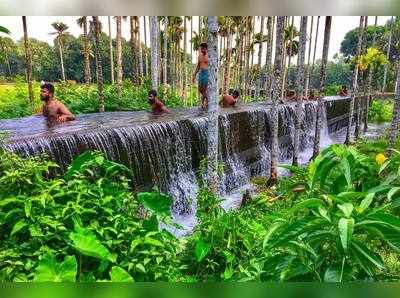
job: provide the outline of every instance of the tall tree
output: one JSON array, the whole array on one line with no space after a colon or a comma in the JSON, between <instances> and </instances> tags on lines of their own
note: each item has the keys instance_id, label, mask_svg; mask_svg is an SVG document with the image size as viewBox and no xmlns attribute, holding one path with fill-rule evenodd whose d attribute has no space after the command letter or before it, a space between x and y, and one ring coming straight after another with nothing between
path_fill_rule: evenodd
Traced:
<instances>
[{"instance_id":1,"label":"tall tree","mask_svg":"<svg viewBox=\"0 0 400 298\"><path fill-rule=\"evenodd\" d=\"M319 96L317 106L316 119L315 132L313 152L313 159L319 154L320 150L320 142L322 123L322 107L324 104L326 77L328 57L330 39L332 16L325 16L325 25L323 45L323 49L321 65L320 72L320 77Z\"/></svg>"},{"instance_id":2,"label":"tall tree","mask_svg":"<svg viewBox=\"0 0 400 298\"><path fill-rule=\"evenodd\" d=\"M270 184L276 184L278 176L277 172L278 152L278 101L280 100L282 84L282 68L283 64L282 61L283 57L284 37L284 28L285 16L278 16L276 23L276 41L275 50L274 69L272 81L272 96L271 119L271 151Z\"/></svg>"},{"instance_id":3,"label":"tall tree","mask_svg":"<svg viewBox=\"0 0 400 298\"><path fill-rule=\"evenodd\" d=\"M136 41L138 52L138 64L139 70L138 68L139 79L139 83L143 76L143 55L141 43L141 33L140 18L138 15L135 19L136 29L135 28L136 36Z\"/></svg>"},{"instance_id":4,"label":"tall tree","mask_svg":"<svg viewBox=\"0 0 400 298\"><path fill-rule=\"evenodd\" d=\"M395 101L392 120L390 130L390 140L389 145L388 152L390 155L392 150L395 146L395 144L397 140L399 127L400 115L400 62L397 56L396 67L397 72L396 81L396 88Z\"/></svg>"},{"instance_id":5,"label":"tall tree","mask_svg":"<svg viewBox=\"0 0 400 298\"><path fill-rule=\"evenodd\" d=\"M264 30L263 32L264 26L264 21L265 17L261 15L260 28L259 34L260 38L258 41L259 43L258 51L258 55L257 68L258 69L256 85L255 97L257 100L260 96L261 82L261 61L263 49L264 39Z\"/></svg>"},{"instance_id":6,"label":"tall tree","mask_svg":"<svg viewBox=\"0 0 400 298\"><path fill-rule=\"evenodd\" d=\"M102 59L100 51L100 41L101 29L99 19L96 15L92 17L95 31L94 33L95 37L95 49L97 74L98 93L99 97L99 112L104 112L105 109L104 104L105 106L104 100L103 83L104 85L103 78Z\"/></svg>"},{"instance_id":7,"label":"tall tree","mask_svg":"<svg viewBox=\"0 0 400 298\"><path fill-rule=\"evenodd\" d=\"M310 74L311 77L313 75L315 66L316 54L318 40L319 26L320 20L320 16L318 16L317 19L316 33L315 35L314 42L313 57L311 69Z\"/></svg>"},{"instance_id":8,"label":"tall tree","mask_svg":"<svg viewBox=\"0 0 400 298\"><path fill-rule=\"evenodd\" d=\"M88 35L87 16L83 16L77 19L77 24L81 27L79 28L83 28L83 47L82 51L84 56L84 77L86 85L91 83L90 57L90 47Z\"/></svg>"},{"instance_id":9,"label":"tall tree","mask_svg":"<svg viewBox=\"0 0 400 298\"><path fill-rule=\"evenodd\" d=\"M299 48L297 63L296 93L297 102L296 105L295 128L294 142L293 157L293 165L298 165L299 143L301 116L302 101L303 97L304 79L304 74L305 52L307 40L307 16L302 16L301 19L300 31Z\"/></svg>"},{"instance_id":10,"label":"tall tree","mask_svg":"<svg viewBox=\"0 0 400 298\"><path fill-rule=\"evenodd\" d=\"M273 33L274 29L275 17L269 16L267 20L267 29L268 31L267 44L266 62L265 66L266 70L265 91L266 93L266 97L267 101L270 97L271 93L271 87L272 69L271 64L272 60L273 42Z\"/></svg>"},{"instance_id":11,"label":"tall tree","mask_svg":"<svg viewBox=\"0 0 400 298\"><path fill-rule=\"evenodd\" d=\"M389 60L390 51L391 47L392 39L394 22L394 18L392 15L390 25L390 29L388 43L386 57L389 62ZM386 85L388 69L389 64L387 63L385 66L384 70L384 74L382 88L382 92L385 92L386 90Z\"/></svg>"},{"instance_id":12,"label":"tall tree","mask_svg":"<svg viewBox=\"0 0 400 298\"><path fill-rule=\"evenodd\" d=\"M164 40L163 44L164 48L163 50L164 52L163 57L164 55L164 62L163 79L163 83L164 85L167 84L167 74L168 66L167 68L168 58L168 16L165 16L164 19L164 34L163 36Z\"/></svg>"},{"instance_id":13,"label":"tall tree","mask_svg":"<svg viewBox=\"0 0 400 298\"><path fill-rule=\"evenodd\" d=\"M27 23L26 16L22 16L23 27L24 37L25 60L26 66L26 75L28 86L28 91L29 99L30 103L33 103L34 95L33 96L32 79L32 53L27 31Z\"/></svg>"},{"instance_id":14,"label":"tall tree","mask_svg":"<svg viewBox=\"0 0 400 298\"><path fill-rule=\"evenodd\" d=\"M157 90L158 86L158 34L158 21L157 16L150 16L150 25L151 47L151 69L152 89L153 89Z\"/></svg>"},{"instance_id":15,"label":"tall tree","mask_svg":"<svg viewBox=\"0 0 400 298\"><path fill-rule=\"evenodd\" d=\"M121 30L122 22L122 16L116 16L116 46L117 66L117 90L119 102L121 100L122 92L123 69L122 64L122 34Z\"/></svg>"},{"instance_id":16,"label":"tall tree","mask_svg":"<svg viewBox=\"0 0 400 298\"><path fill-rule=\"evenodd\" d=\"M61 68L62 80L65 81L65 75L63 53L63 40L66 33L69 28L67 25L61 22L55 22L51 24L52 26L56 31L51 33L51 34L56 35L56 39L58 46L59 51Z\"/></svg>"},{"instance_id":17,"label":"tall tree","mask_svg":"<svg viewBox=\"0 0 400 298\"><path fill-rule=\"evenodd\" d=\"M233 27L234 23L230 17L225 17L225 21L224 24L226 31L227 46L226 47L225 63L223 79L223 83L222 94L226 94L229 88L230 76L230 69L232 53L232 35Z\"/></svg>"},{"instance_id":18,"label":"tall tree","mask_svg":"<svg viewBox=\"0 0 400 298\"><path fill-rule=\"evenodd\" d=\"M348 121L345 144L350 144L351 140L351 132L354 114L354 104L356 95L358 91L358 76L359 68L357 64L357 62L354 68L352 82L352 88L350 105ZM360 16L360 21L358 33L357 54L356 56L359 57L361 53L361 49L363 36L364 26L363 27L364 20L364 16Z\"/></svg>"},{"instance_id":19,"label":"tall tree","mask_svg":"<svg viewBox=\"0 0 400 298\"><path fill-rule=\"evenodd\" d=\"M314 16L312 16L311 19L310 33L308 49L308 56L307 63L305 71L306 72L305 77L305 95L308 96L308 92L310 76L310 65L311 59L312 41L314 20Z\"/></svg>"},{"instance_id":20,"label":"tall tree","mask_svg":"<svg viewBox=\"0 0 400 298\"><path fill-rule=\"evenodd\" d=\"M216 16L210 16L208 19L208 45L209 69L210 78L209 76L208 91L209 96L208 105L208 126L207 137L208 149L207 180L209 189L216 193L218 186L218 176L217 172L218 158L218 110L217 106L218 98L218 24Z\"/></svg>"},{"instance_id":21,"label":"tall tree","mask_svg":"<svg viewBox=\"0 0 400 298\"><path fill-rule=\"evenodd\" d=\"M185 104L187 104L187 93L186 95L187 75L186 59L187 45L187 31L186 16L183 16L183 21L184 25L183 30L183 48L182 63L183 79L182 77L183 82L182 87L182 93L183 99Z\"/></svg>"},{"instance_id":22,"label":"tall tree","mask_svg":"<svg viewBox=\"0 0 400 298\"><path fill-rule=\"evenodd\" d=\"M148 65L147 48L148 50L147 43L147 29L146 20L146 16L143 16L144 28L144 46L143 57L145 62L144 67L145 65L145 73L144 71L145 76L148 76L149 70L148 72L149 67Z\"/></svg>"},{"instance_id":23,"label":"tall tree","mask_svg":"<svg viewBox=\"0 0 400 298\"><path fill-rule=\"evenodd\" d=\"M110 63L110 67L111 83L113 84L115 83L114 74L114 65L113 48L112 40L111 25L111 18L112 17L108 16L108 23L109 41L109 47Z\"/></svg>"},{"instance_id":24,"label":"tall tree","mask_svg":"<svg viewBox=\"0 0 400 298\"><path fill-rule=\"evenodd\" d=\"M130 16L129 20L130 26L130 42L132 67L131 68L132 82L135 86L139 84L139 61L138 57L139 49L137 42L137 29L136 18L138 18L134 16Z\"/></svg>"}]
</instances>

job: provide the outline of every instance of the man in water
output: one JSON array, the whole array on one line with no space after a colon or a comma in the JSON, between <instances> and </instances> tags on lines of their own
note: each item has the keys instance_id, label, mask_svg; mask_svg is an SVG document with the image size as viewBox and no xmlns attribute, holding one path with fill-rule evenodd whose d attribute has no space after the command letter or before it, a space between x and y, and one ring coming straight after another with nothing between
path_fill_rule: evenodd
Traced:
<instances>
[{"instance_id":1,"label":"man in water","mask_svg":"<svg viewBox=\"0 0 400 298\"><path fill-rule=\"evenodd\" d=\"M238 90L234 90L232 94L232 95L227 94L223 96L219 104L223 107L234 107L236 104L238 100L239 95L240 95Z\"/></svg>"},{"instance_id":2,"label":"man in water","mask_svg":"<svg viewBox=\"0 0 400 298\"><path fill-rule=\"evenodd\" d=\"M41 100L44 102L42 108L42 115L45 116L50 124L58 123L62 123L68 121L75 120L75 116L71 113L65 105L54 97L54 90L55 92L54 86L50 83L45 83L41 85L41 94L40 92Z\"/></svg>"},{"instance_id":3,"label":"man in water","mask_svg":"<svg viewBox=\"0 0 400 298\"><path fill-rule=\"evenodd\" d=\"M349 94L347 88L347 86L346 85L342 85L341 91L339 93L340 96L348 96Z\"/></svg>"},{"instance_id":4,"label":"man in water","mask_svg":"<svg viewBox=\"0 0 400 298\"><path fill-rule=\"evenodd\" d=\"M170 113L169 112L169 111L166 107L162 101L157 98L157 91L153 89L148 92L148 101L152 108L153 115L154 114Z\"/></svg>"},{"instance_id":5,"label":"man in water","mask_svg":"<svg viewBox=\"0 0 400 298\"><path fill-rule=\"evenodd\" d=\"M198 89L201 94L201 99L202 103L201 106L206 109L208 105L208 101L207 88L209 75L208 70L208 58L207 43L201 43L200 46L200 53L199 53L197 66L193 76L193 84L194 82L197 74L199 71L198 80Z\"/></svg>"}]
</instances>

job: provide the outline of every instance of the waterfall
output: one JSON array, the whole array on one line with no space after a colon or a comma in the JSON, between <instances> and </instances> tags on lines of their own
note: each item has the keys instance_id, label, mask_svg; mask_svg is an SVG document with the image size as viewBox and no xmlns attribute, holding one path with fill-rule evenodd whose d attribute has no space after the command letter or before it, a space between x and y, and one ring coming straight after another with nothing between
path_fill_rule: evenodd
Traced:
<instances>
[{"instance_id":1,"label":"waterfall","mask_svg":"<svg viewBox=\"0 0 400 298\"><path fill-rule=\"evenodd\" d=\"M13 120L0 120L0 131L7 131L12 135L4 147L23 156L46 154L60 165L60 170L64 172L75 156L86 150L100 150L110 159L125 165L132 170L135 190L147 190L154 186L174 197L173 213L176 218L191 216L195 213L196 199L198 188L199 170L201 162L207 155L207 118L205 114L193 109L188 110L182 109L168 115L157 117L145 112L121 112L81 115L76 120L50 129L45 127L41 118L36 116ZM219 119L219 159L224 169L220 179L220 194L228 194L247 184L252 177L269 175L270 164L270 104L252 104L229 109L221 109ZM279 106L279 162L289 161L292 157L294 127L295 105L291 103ZM316 102L304 102L301 109L300 134L300 163L308 161L314 137ZM345 111L335 111L336 101L323 110L323 139L329 139L328 129L332 131L343 124L336 124L343 120ZM190 225L196 224L192 217Z\"/></svg>"}]
</instances>

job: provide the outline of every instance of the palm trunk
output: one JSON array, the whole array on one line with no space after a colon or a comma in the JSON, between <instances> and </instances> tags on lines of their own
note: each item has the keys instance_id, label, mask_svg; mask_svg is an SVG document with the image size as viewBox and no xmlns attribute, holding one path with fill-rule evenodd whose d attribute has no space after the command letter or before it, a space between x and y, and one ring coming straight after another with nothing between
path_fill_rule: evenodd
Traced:
<instances>
[{"instance_id":1,"label":"palm trunk","mask_svg":"<svg viewBox=\"0 0 400 298\"><path fill-rule=\"evenodd\" d=\"M34 97L32 85L32 55L30 43L28 38L27 27L26 16L22 16L23 27L24 37L25 58L26 66L26 74L28 86L28 91L29 101L32 105L34 98Z\"/></svg>"},{"instance_id":2,"label":"palm trunk","mask_svg":"<svg viewBox=\"0 0 400 298\"><path fill-rule=\"evenodd\" d=\"M168 53L168 16L165 16L164 31L164 61L163 80L163 84L166 85L167 83L167 67L168 57L167 59Z\"/></svg>"},{"instance_id":3,"label":"palm trunk","mask_svg":"<svg viewBox=\"0 0 400 298\"><path fill-rule=\"evenodd\" d=\"M111 81L112 85L113 84L115 83L114 74L114 65L113 48L112 40L111 27L111 18L112 17L108 16L108 22L109 40L109 47L110 63Z\"/></svg>"},{"instance_id":4,"label":"palm trunk","mask_svg":"<svg viewBox=\"0 0 400 298\"><path fill-rule=\"evenodd\" d=\"M318 16L317 21L316 33L314 43L313 59L312 64L310 75L310 79L311 79L314 72L315 62L316 56L316 52L318 40L319 26L320 20L320 16Z\"/></svg>"},{"instance_id":5,"label":"palm trunk","mask_svg":"<svg viewBox=\"0 0 400 298\"><path fill-rule=\"evenodd\" d=\"M89 50L88 30L87 25L87 20L85 16L84 21L83 27L84 33L83 31L84 49L84 62L85 64L84 75L85 82L88 86L91 82L90 61Z\"/></svg>"},{"instance_id":6,"label":"palm trunk","mask_svg":"<svg viewBox=\"0 0 400 298\"><path fill-rule=\"evenodd\" d=\"M400 114L400 61L397 61L396 64L397 73L396 82L396 89L395 102L394 106L393 115L390 131L390 140L388 149L388 153L391 154L391 149L393 149L397 140L399 126Z\"/></svg>"},{"instance_id":7,"label":"palm trunk","mask_svg":"<svg viewBox=\"0 0 400 298\"><path fill-rule=\"evenodd\" d=\"M62 43L61 38L58 38L58 43L60 59L61 70L62 80L65 81L65 73L63 60L63 56Z\"/></svg>"},{"instance_id":8,"label":"palm trunk","mask_svg":"<svg viewBox=\"0 0 400 298\"><path fill-rule=\"evenodd\" d=\"M5 54L5 57L7 66L8 76L11 77L12 75L10 63L8 51L9 50L5 47L3 47L3 50Z\"/></svg>"},{"instance_id":9,"label":"palm trunk","mask_svg":"<svg viewBox=\"0 0 400 298\"><path fill-rule=\"evenodd\" d=\"M101 32L100 28L100 24L97 16L93 16L93 21L95 28L95 49L96 59L97 65L96 63L97 75L98 90L99 100L99 112L104 112L105 108L104 107L105 103L104 103L103 82L103 76L102 63L100 51L100 36Z\"/></svg>"},{"instance_id":10,"label":"palm trunk","mask_svg":"<svg viewBox=\"0 0 400 298\"><path fill-rule=\"evenodd\" d=\"M389 36L388 45L386 55L386 59L389 61L390 50L392 41L393 30L394 18L392 15L391 20L391 24ZM386 86L387 76L388 71L389 63L386 63L384 69L384 74L382 88L382 90L383 94L386 90Z\"/></svg>"},{"instance_id":11,"label":"palm trunk","mask_svg":"<svg viewBox=\"0 0 400 298\"><path fill-rule=\"evenodd\" d=\"M116 31L117 37L116 35L117 41L116 39L117 63L117 92L118 100L121 101L122 93L122 81L123 77L122 62L122 42L121 29L122 17L117 15L116 19L117 33Z\"/></svg>"},{"instance_id":12,"label":"palm trunk","mask_svg":"<svg viewBox=\"0 0 400 298\"><path fill-rule=\"evenodd\" d=\"M316 118L315 132L313 154L313 159L319 154L320 150L320 140L321 134L320 136L322 125L322 105L324 105L325 88L328 57L330 38L331 27L332 17L328 15L325 19L325 23L324 40L320 74L319 98L318 98Z\"/></svg>"},{"instance_id":13,"label":"palm trunk","mask_svg":"<svg viewBox=\"0 0 400 298\"><path fill-rule=\"evenodd\" d=\"M184 101L185 105L187 105L187 96L186 92L187 78L186 56L187 48L187 40L186 33L187 27L186 22L186 18L184 15L183 19L184 23L184 31L183 33L184 37L183 42L184 40L183 53L182 63L183 73L183 83L182 94Z\"/></svg>"},{"instance_id":14,"label":"palm trunk","mask_svg":"<svg viewBox=\"0 0 400 298\"><path fill-rule=\"evenodd\" d=\"M133 85L138 85L139 82L138 77L138 61L137 56L138 52L136 39L135 32L135 17L131 16L130 17L130 38L131 56L131 60L132 66L131 70L132 82Z\"/></svg>"},{"instance_id":15,"label":"palm trunk","mask_svg":"<svg viewBox=\"0 0 400 298\"><path fill-rule=\"evenodd\" d=\"M157 43L158 36L158 32L157 16L151 16L150 19L150 25L151 47L151 73L152 85L152 89L157 90L158 86L158 41Z\"/></svg>"},{"instance_id":16,"label":"palm trunk","mask_svg":"<svg viewBox=\"0 0 400 298\"><path fill-rule=\"evenodd\" d=\"M276 40L275 53L274 69L272 81L272 90L273 88L272 96L271 119L271 156L270 179L270 184L276 184L277 180L277 176L278 148L278 102L280 98L282 85L282 61L283 57L284 37L284 25L285 17L277 16L277 21Z\"/></svg>"},{"instance_id":17,"label":"palm trunk","mask_svg":"<svg viewBox=\"0 0 400 298\"><path fill-rule=\"evenodd\" d=\"M145 69L145 76L148 76L149 72L148 69L149 69L147 53L148 46L147 45L147 29L146 20L146 16L143 16L144 20L144 53Z\"/></svg>"},{"instance_id":18,"label":"palm trunk","mask_svg":"<svg viewBox=\"0 0 400 298\"><path fill-rule=\"evenodd\" d=\"M230 27L228 28L227 37L226 57L226 61L224 70L223 85L222 94L227 94L228 88L229 90L230 72L230 68L232 49L232 40L231 31Z\"/></svg>"},{"instance_id":19,"label":"palm trunk","mask_svg":"<svg viewBox=\"0 0 400 298\"><path fill-rule=\"evenodd\" d=\"M273 17L269 16L267 21L268 35L267 45L266 62L266 77L265 86L266 98L267 100L271 99L271 89L272 69L271 64L272 60L273 40L273 33L274 29L275 17Z\"/></svg>"},{"instance_id":20,"label":"palm trunk","mask_svg":"<svg viewBox=\"0 0 400 298\"><path fill-rule=\"evenodd\" d=\"M208 18L208 40L209 72L210 75L209 80L208 95L209 93L208 108L208 127L207 132L208 150L207 154L208 158L207 169L207 176L208 186L210 190L216 193L218 188L218 176L217 172L218 158L218 106L217 108L218 97L218 38L217 34L218 30L217 16L212 16Z\"/></svg>"},{"instance_id":21,"label":"palm trunk","mask_svg":"<svg viewBox=\"0 0 400 298\"><path fill-rule=\"evenodd\" d=\"M282 70L283 72L281 78L282 82L281 83L282 88L281 89L281 102L285 101L284 100L286 84L286 79L285 81L286 73L286 64L287 58L286 43L284 39L283 57L282 62ZM285 21L284 26L286 28L288 26L289 18L290 17L285 17Z\"/></svg>"},{"instance_id":22,"label":"palm trunk","mask_svg":"<svg viewBox=\"0 0 400 298\"><path fill-rule=\"evenodd\" d=\"M245 67L244 65L245 71L245 79L244 77L245 83L245 90L244 92L246 96L249 94L249 82L250 78L249 74L250 64L250 35L251 21L251 17L248 17L246 22L246 26L245 49Z\"/></svg>"},{"instance_id":23,"label":"palm trunk","mask_svg":"<svg viewBox=\"0 0 400 298\"><path fill-rule=\"evenodd\" d=\"M293 158L293 165L298 165L299 143L301 116L302 100L303 96L304 80L304 71L305 55L305 51L307 40L307 16L302 16L301 19L300 31L299 44L299 49L297 63L296 93L297 102L296 106L295 129L294 141Z\"/></svg>"},{"instance_id":24,"label":"palm trunk","mask_svg":"<svg viewBox=\"0 0 400 298\"><path fill-rule=\"evenodd\" d=\"M293 30L292 30L290 36L290 45L288 61L287 76L287 87L289 90L290 86L290 69L292 56L293 52L292 48L293 38ZM292 28L294 27L294 16L292 16L291 27Z\"/></svg>"},{"instance_id":25,"label":"palm trunk","mask_svg":"<svg viewBox=\"0 0 400 298\"><path fill-rule=\"evenodd\" d=\"M257 100L260 96L261 82L261 61L263 49L263 40L262 42L264 31L263 32L264 22L264 16L261 17L260 32L261 38L258 50L258 71L256 85L255 97Z\"/></svg>"},{"instance_id":26,"label":"palm trunk","mask_svg":"<svg viewBox=\"0 0 400 298\"><path fill-rule=\"evenodd\" d=\"M135 19L136 21L136 28L137 32L136 36L137 36L136 40L138 52L139 66L139 83L140 85L143 75L143 58L141 42L140 25L140 18L139 16Z\"/></svg>"},{"instance_id":27,"label":"palm trunk","mask_svg":"<svg viewBox=\"0 0 400 298\"><path fill-rule=\"evenodd\" d=\"M308 59L306 68L305 72L306 70L305 78L306 76L305 87L305 96L308 96L308 92L310 76L310 71L311 53L312 42L313 28L314 16L311 17L311 22L310 35L308 49Z\"/></svg>"},{"instance_id":28,"label":"palm trunk","mask_svg":"<svg viewBox=\"0 0 400 298\"><path fill-rule=\"evenodd\" d=\"M350 105L349 113L347 130L345 144L350 144L351 140L351 130L353 121L354 111L354 104L356 95L358 91L358 72L359 70L357 65L356 64L354 69L353 76L353 82L351 98ZM361 16L360 19L359 29L358 36L357 52L356 57L359 57L361 53L362 40L363 36L363 28L364 16Z\"/></svg>"}]
</instances>

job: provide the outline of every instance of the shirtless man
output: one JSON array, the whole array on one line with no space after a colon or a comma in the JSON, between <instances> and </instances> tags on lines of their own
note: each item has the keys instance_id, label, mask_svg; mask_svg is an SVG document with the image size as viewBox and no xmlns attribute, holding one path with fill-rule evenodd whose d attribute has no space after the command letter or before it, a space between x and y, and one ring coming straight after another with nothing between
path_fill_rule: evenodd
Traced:
<instances>
[{"instance_id":1,"label":"shirtless man","mask_svg":"<svg viewBox=\"0 0 400 298\"><path fill-rule=\"evenodd\" d=\"M42 115L45 116L50 124L61 123L68 121L75 120L75 116L70 112L66 106L54 97L54 86L49 83L45 83L41 85L41 94L40 92L41 100L44 102L42 108Z\"/></svg>"},{"instance_id":2,"label":"shirtless man","mask_svg":"<svg viewBox=\"0 0 400 298\"><path fill-rule=\"evenodd\" d=\"M151 106L153 114L156 114L169 113L169 111L163 103L162 101L157 98L157 91L153 89L154 90L150 90L148 94L148 101Z\"/></svg>"},{"instance_id":3,"label":"shirtless man","mask_svg":"<svg viewBox=\"0 0 400 298\"><path fill-rule=\"evenodd\" d=\"M223 96L219 104L223 107L234 107L236 104L238 100L239 95L240 95L238 90L234 90L232 94L232 95L227 94Z\"/></svg>"},{"instance_id":4,"label":"shirtless man","mask_svg":"<svg viewBox=\"0 0 400 298\"><path fill-rule=\"evenodd\" d=\"M198 72L199 72L198 81L198 89L201 94L201 98L202 104L200 105L204 108L207 108L208 104L208 100L207 89L209 73L208 72L208 58L207 43L201 43L200 46L200 53L199 53L197 66L193 76L193 84L195 81L195 79Z\"/></svg>"}]
</instances>

